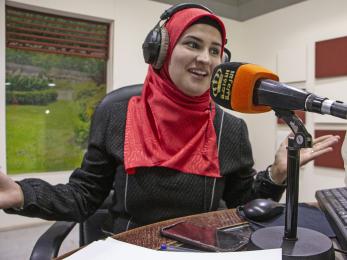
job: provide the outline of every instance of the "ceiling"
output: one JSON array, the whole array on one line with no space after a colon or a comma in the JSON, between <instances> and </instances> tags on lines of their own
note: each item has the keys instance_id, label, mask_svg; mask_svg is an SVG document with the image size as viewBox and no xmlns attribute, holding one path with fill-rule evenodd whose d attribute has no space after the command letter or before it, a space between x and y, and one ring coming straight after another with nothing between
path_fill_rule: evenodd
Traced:
<instances>
[{"instance_id":1,"label":"ceiling","mask_svg":"<svg viewBox=\"0 0 347 260\"><path fill-rule=\"evenodd\" d=\"M298 3L305 1L306 0L192 0L188 1L184 0L151 0L153 1L165 3L173 5L173 4L184 3L186 2L202 4L210 9L215 13L220 16L231 19L239 21L245 21L270 12Z\"/></svg>"}]
</instances>

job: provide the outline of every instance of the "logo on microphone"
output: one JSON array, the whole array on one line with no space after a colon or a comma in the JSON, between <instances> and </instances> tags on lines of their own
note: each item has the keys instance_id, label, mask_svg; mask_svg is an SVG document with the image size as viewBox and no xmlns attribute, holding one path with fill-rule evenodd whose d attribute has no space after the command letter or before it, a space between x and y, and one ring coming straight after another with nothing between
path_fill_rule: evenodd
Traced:
<instances>
[{"instance_id":1,"label":"logo on microphone","mask_svg":"<svg viewBox=\"0 0 347 260\"><path fill-rule=\"evenodd\" d=\"M214 75L211 81L211 91L213 96L216 97L220 93L221 89L222 82L223 78L223 73L221 68L219 68L214 74Z\"/></svg>"},{"instance_id":2,"label":"logo on microphone","mask_svg":"<svg viewBox=\"0 0 347 260\"><path fill-rule=\"evenodd\" d=\"M220 68L215 72L215 73L211 81L211 91L213 96L217 98L217 94L221 100L225 100L229 102L231 94L231 89L235 72L228 69L224 71Z\"/></svg>"}]
</instances>

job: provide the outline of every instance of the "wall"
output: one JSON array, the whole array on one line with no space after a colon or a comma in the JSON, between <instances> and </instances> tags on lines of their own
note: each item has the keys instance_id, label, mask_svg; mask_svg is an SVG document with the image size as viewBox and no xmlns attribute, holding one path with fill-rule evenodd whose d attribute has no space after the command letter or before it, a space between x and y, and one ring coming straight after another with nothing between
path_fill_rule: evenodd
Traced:
<instances>
[{"instance_id":1,"label":"wall","mask_svg":"<svg viewBox=\"0 0 347 260\"><path fill-rule=\"evenodd\" d=\"M242 54L241 60L257 63L276 72L276 58L279 51L296 48L306 48L306 82L300 83L300 87L304 87L308 90L321 95L328 95L329 98L347 101L347 77L340 77L316 80L314 76L314 43L321 40L343 36L347 36L347 1L343 0L334 0L330 1L320 0L309 0L247 21L243 24L244 28L247 32L242 40L247 52ZM315 190L324 188L344 186L344 171L327 168L314 167L311 163L304 168L301 172L300 179L300 201L315 201L314 195ZM331 124L321 123L315 115L311 114L307 114L307 128L312 135L315 129L339 129L346 130L347 126L345 122L333 120ZM263 137L264 146L269 141L272 146L271 136L276 134L276 125L274 131L266 132L267 137L260 131L254 134L255 142L259 142ZM255 119L251 124L262 125L261 119ZM270 118L266 118L266 123L269 123ZM340 87L334 87L337 83ZM326 116L328 122L330 116Z\"/></svg>"}]
</instances>

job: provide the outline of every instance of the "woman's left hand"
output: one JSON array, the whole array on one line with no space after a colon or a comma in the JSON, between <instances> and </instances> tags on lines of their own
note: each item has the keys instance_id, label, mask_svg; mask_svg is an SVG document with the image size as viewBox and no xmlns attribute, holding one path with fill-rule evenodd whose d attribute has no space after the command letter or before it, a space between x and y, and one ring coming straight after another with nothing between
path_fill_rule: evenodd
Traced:
<instances>
[{"instance_id":1,"label":"woman's left hand","mask_svg":"<svg viewBox=\"0 0 347 260\"><path fill-rule=\"evenodd\" d=\"M333 150L332 146L340 140L340 136L329 135L325 135L317 138L313 140L313 144L312 148L302 148L300 151L300 166L304 165L309 162L321 155L332 151ZM287 154L288 136L281 144L275 155L275 161L271 167L271 178L275 183L280 184L284 182L287 176Z\"/></svg>"}]
</instances>

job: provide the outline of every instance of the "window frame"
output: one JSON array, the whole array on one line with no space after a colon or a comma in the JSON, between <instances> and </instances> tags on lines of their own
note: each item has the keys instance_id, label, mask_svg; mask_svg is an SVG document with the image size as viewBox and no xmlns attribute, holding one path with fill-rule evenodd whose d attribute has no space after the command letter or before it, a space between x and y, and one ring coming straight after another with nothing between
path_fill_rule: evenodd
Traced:
<instances>
[{"instance_id":1,"label":"window frame","mask_svg":"<svg viewBox=\"0 0 347 260\"><path fill-rule=\"evenodd\" d=\"M67 17L81 19L98 22L107 23L109 24L109 39L108 58L106 61L106 93L112 90L113 80L113 62L114 56L113 52L114 46L114 21L109 19L68 12L64 11L28 5L0 0L0 59L6 61L6 15L5 11L7 6L16 7L49 14L56 14ZM7 174L6 145L6 101L5 88L3 87L0 90L0 171ZM50 182L51 179L53 183L58 183L67 179L66 176L70 175L73 169L67 171L30 173L26 173L11 175L14 180L18 180L29 177L39 177ZM6 63L4 62L0 64L0 86L6 86L5 85Z\"/></svg>"},{"instance_id":2,"label":"window frame","mask_svg":"<svg viewBox=\"0 0 347 260\"><path fill-rule=\"evenodd\" d=\"M6 173L7 173L6 160L6 115L5 92L5 87L4 89L5 83L5 62L0 62L0 86L2 86L0 89L0 171ZM5 61L5 55L6 51L5 44L6 46L5 31L6 18L5 13L5 1L1 0L0 1L0 56L0 60Z\"/></svg>"}]
</instances>

